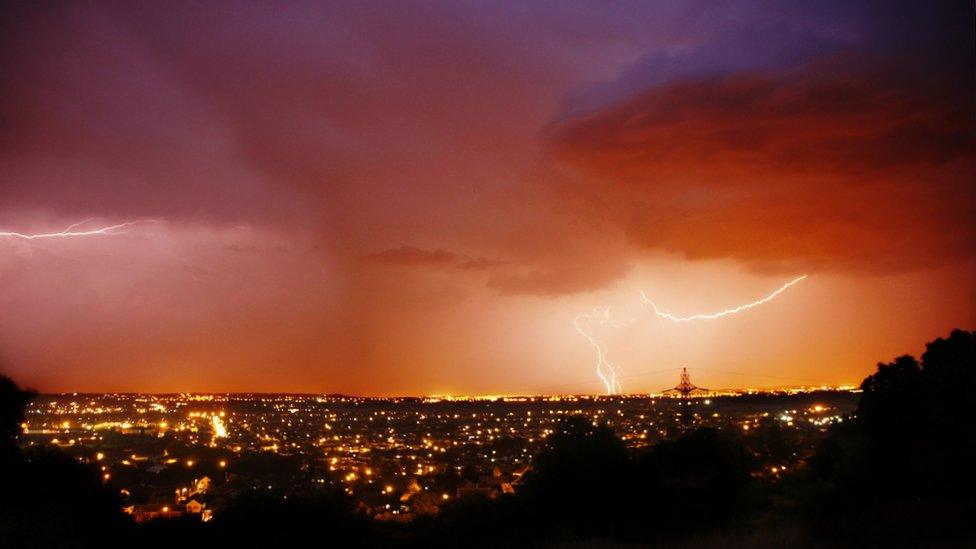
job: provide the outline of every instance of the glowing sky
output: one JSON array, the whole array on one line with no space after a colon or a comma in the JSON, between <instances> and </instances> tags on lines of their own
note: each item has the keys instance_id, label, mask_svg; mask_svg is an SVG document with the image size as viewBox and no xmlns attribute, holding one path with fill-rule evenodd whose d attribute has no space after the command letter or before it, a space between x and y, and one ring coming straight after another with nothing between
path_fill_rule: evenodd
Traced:
<instances>
[{"instance_id":1,"label":"glowing sky","mask_svg":"<svg viewBox=\"0 0 976 549\"><path fill-rule=\"evenodd\" d=\"M0 235L0 371L44 391L286 391L384 394L602 392L592 349L573 327L576 316L606 307L623 319L640 311L642 291L662 310L680 316L724 310L760 297L802 274L810 277L760 308L706 322L677 324L654 316L601 334L628 393L672 386L685 365L695 383L711 388L859 382L878 361L921 350L927 340L976 325L976 189L973 3L863 2L553 2L192 2L104 2L0 7L0 233L82 232L136 222L106 233L35 239Z\"/></svg>"}]
</instances>

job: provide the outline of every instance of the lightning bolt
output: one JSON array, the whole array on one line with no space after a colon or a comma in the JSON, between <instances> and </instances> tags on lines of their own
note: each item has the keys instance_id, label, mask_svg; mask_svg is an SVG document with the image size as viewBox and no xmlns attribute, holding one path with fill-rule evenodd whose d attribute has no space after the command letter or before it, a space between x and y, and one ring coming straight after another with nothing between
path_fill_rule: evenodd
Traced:
<instances>
[{"instance_id":1,"label":"lightning bolt","mask_svg":"<svg viewBox=\"0 0 976 549\"><path fill-rule=\"evenodd\" d=\"M616 322L612 321L609 308L598 309L592 313L577 316L574 320L574 324L578 332L587 340L597 353L597 362L596 373L605 386L607 394L614 394L622 392L622 387L618 380L619 372L607 359L608 350L605 342L595 336L593 328L597 325L608 325L616 328L630 326L642 318L642 314L623 322ZM661 311L653 301L641 291L641 301L642 307L650 306L656 316L677 323L691 322L697 320L710 320L740 313L771 301L794 285L807 278L809 275L801 275L791 280L769 294L752 302L737 306L713 313L701 313L688 316L677 316L669 312Z\"/></svg>"},{"instance_id":2,"label":"lightning bolt","mask_svg":"<svg viewBox=\"0 0 976 549\"><path fill-rule=\"evenodd\" d=\"M140 220L121 223L88 230L76 230L78 227L91 221L91 219L87 219L68 226L67 228L59 232L27 234L25 233L4 231L0 233L0 237L15 238L26 240L30 240L60 238L126 234L127 231L121 230L137 224L150 222L153 220Z\"/></svg>"},{"instance_id":3,"label":"lightning bolt","mask_svg":"<svg viewBox=\"0 0 976 549\"><path fill-rule=\"evenodd\" d=\"M577 330L596 350L598 363L596 370L597 375L606 387L607 394L614 394L622 391L622 387L617 379L617 371L607 359L607 348L605 343L593 335L593 321L602 325L611 323L609 307L590 314L580 315L574 319L574 324Z\"/></svg>"},{"instance_id":4,"label":"lightning bolt","mask_svg":"<svg viewBox=\"0 0 976 549\"><path fill-rule=\"evenodd\" d=\"M644 292L641 293L642 303L650 305L657 316L676 322L689 322L695 320L702 320L715 319L747 310L766 303L772 300L792 286L807 278L808 275L802 275L786 283L776 290L764 297L755 301L718 312L705 314L697 314L685 317L679 317L669 313L660 311L654 302L648 298Z\"/></svg>"}]
</instances>

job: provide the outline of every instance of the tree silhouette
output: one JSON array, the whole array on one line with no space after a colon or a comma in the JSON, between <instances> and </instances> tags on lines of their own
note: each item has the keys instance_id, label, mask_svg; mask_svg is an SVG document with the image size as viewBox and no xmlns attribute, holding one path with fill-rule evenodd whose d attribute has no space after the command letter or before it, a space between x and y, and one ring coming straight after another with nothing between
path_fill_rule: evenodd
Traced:
<instances>
[{"instance_id":1,"label":"tree silhouette","mask_svg":"<svg viewBox=\"0 0 976 549\"><path fill-rule=\"evenodd\" d=\"M750 496L753 484L750 474L751 458L735 437L713 429L696 429L675 440L662 442L637 455L627 450L618 436L609 427L592 424L586 417L573 416L563 420L548 440L547 447L534 458L532 471L526 475L526 483L514 497L470 507L482 516L493 515L504 520L504 528L484 526L479 529L520 534L522 543L527 539L555 541L588 540L602 538L633 540L664 540L723 526L730 520L750 510ZM456 511L450 511L442 518L474 526L477 521Z\"/></svg>"},{"instance_id":2,"label":"tree silhouette","mask_svg":"<svg viewBox=\"0 0 976 549\"><path fill-rule=\"evenodd\" d=\"M312 494L297 496L264 491L246 492L234 500L204 528L212 543L249 546L269 546L305 543L315 539L339 547L362 546L372 540L373 532L368 518L356 512L353 499L337 488Z\"/></svg>"},{"instance_id":3,"label":"tree silhouette","mask_svg":"<svg viewBox=\"0 0 976 549\"><path fill-rule=\"evenodd\" d=\"M114 491L103 484L99 472L90 466L79 462L59 451L43 448L32 448L27 451L19 451L16 442L26 407L35 393L22 390L9 378L0 377L0 404L5 456L0 472L0 538L0 546L29 547L71 546L76 547L104 545L106 531L116 536L131 534L131 523L121 511L121 502Z\"/></svg>"},{"instance_id":4,"label":"tree silhouette","mask_svg":"<svg viewBox=\"0 0 976 549\"><path fill-rule=\"evenodd\" d=\"M823 528L829 523L831 533L854 538L891 539L904 543L946 538L974 538L973 527L968 519L976 509L976 472L972 469L976 458L976 434L973 422L971 394L976 380L976 332L956 330L947 338L930 342L920 362L910 356L902 356L889 363L880 363L876 372L864 380L861 386L863 392L853 421L834 428L811 461L815 480L826 483L827 488L814 504L814 525Z\"/></svg>"},{"instance_id":5,"label":"tree silhouette","mask_svg":"<svg viewBox=\"0 0 976 549\"><path fill-rule=\"evenodd\" d=\"M654 504L650 509L645 508L642 512L644 522L653 526L660 532L671 533L715 527L745 511L751 485L751 459L739 442L729 435L711 428L700 428L674 440L662 441L636 461L635 487L651 496L648 500Z\"/></svg>"},{"instance_id":6,"label":"tree silhouette","mask_svg":"<svg viewBox=\"0 0 976 549\"><path fill-rule=\"evenodd\" d=\"M629 467L629 455L622 442L609 427L595 425L584 417L575 416L562 420L549 439L547 446L533 461L533 470L527 476L522 496L526 505L537 512L540 520L565 533L606 534L613 530L622 502L621 498Z\"/></svg>"},{"instance_id":7,"label":"tree silhouette","mask_svg":"<svg viewBox=\"0 0 976 549\"><path fill-rule=\"evenodd\" d=\"M17 450L17 442L21 429L21 425L25 418L26 407L36 394L32 391L23 390L12 380L8 377L0 375L0 438L0 460L9 460L15 457Z\"/></svg>"}]
</instances>

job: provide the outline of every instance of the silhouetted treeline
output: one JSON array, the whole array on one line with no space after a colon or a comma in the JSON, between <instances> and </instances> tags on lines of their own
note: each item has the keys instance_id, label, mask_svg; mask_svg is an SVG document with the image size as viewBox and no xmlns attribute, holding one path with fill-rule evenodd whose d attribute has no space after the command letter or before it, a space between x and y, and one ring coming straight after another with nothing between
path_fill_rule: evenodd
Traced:
<instances>
[{"instance_id":1,"label":"silhouetted treeline","mask_svg":"<svg viewBox=\"0 0 976 549\"><path fill-rule=\"evenodd\" d=\"M888 540L901 545L916 545L935 540L974 540L974 518L976 514L976 391L976 332L956 330L946 339L940 338L928 344L920 362L911 356L902 356L889 363L879 363L877 372L864 380L855 420L833 428L811 462L811 480L818 492L809 505L815 533L855 540Z\"/></svg>"},{"instance_id":2,"label":"silhouetted treeline","mask_svg":"<svg viewBox=\"0 0 976 549\"><path fill-rule=\"evenodd\" d=\"M670 540L707 528L729 524L741 515L751 497L750 457L728 434L712 429L700 429L676 440L663 442L637 454L628 451L617 436L607 427L594 425L584 417L568 417L550 438L548 448L533 459L533 469L516 495L501 497L494 501L484 498L462 500L444 509L437 516L417 521L412 526L412 539L417 545L492 546L504 543L517 545L550 542L565 542L600 539L625 541Z\"/></svg>"},{"instance_id":3,"label":"silhouetted treeline","mask_svg":"<svg viewBox=\"0 0 976 549\"><path fill-rule=\"evenodd\" d=\"M0 547L72 547L106 545L124 539L133 539L136 534L133 523L121 511L122 503L117 494L103 484L100 471L78 462L56 449L37 447L19 451L17 443L26 406L35 394L22 390L7 377L0 376L0 431L3 435L0 441Z\"/></svg>"},{"instance_id":4,"label":"silhouetted treeline","mask_svg":"<svg viewBox=\"0 0 976 549\"><path fill-rule=\"evenodd\" d=\"M352 497L334 488L299 496L252 490L228 503L209 524L188 517L135 524L119 511L119 501L101 484L97 471L50 450L17 451L16 439L29 396L8 379L0 378L4 465L0 544L46 546L225 546L279 546L301 543L329 546L470 546L588 544L779 546L787 545L966 546L976 542L972 518L976 509L976 416L971 395L976 381L976 332L956 330L948 338L932 341L919 361L909 355L878 365L878 371L864 380L857 413L830 428L817 448L804 449L778 421L762 421L745 437L738 429L695 429L637 452L628 450L612 430L583 416L568 417L552 435L514 496L458 498L434 515L418 517L408 524L374 521L358 510ZM790 461L813 453L785 475L769 475L764 464Z\"/></svg>"}]
</instances>

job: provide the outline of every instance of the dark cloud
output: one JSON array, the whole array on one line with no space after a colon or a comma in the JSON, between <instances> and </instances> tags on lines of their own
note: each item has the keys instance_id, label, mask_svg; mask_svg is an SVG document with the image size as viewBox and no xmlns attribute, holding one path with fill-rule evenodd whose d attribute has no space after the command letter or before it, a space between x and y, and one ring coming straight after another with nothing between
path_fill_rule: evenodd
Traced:
<instances>
[{"instance_id":1,"label":"dark cloud","mask_svg":"<svg viewBox=\"0 0 976 549\"><path fill-rule=\"evenodd\" d=\"M501 266L506 263L502 261L483 258L477 258L473 259L468 259L458 264L460 269L472 271L481 271Z\"/></svg>"},{"instance_id":2,"label":"dark cloud","mask_svg":"<svg viewBox=\"0 0 976 549\"><path fill-rule=\"evenodd\" d=\"M630 272L631 266L616 260L604 258L593 258L579 262L550 265L540 268L531 268L524 272L514 273L502 273L490 277L487 286L505 295L530 295L544 297L555 297L587 292L607 288Z\"/></svg>"},{"instance_id":3,"label":"dark cloud","mask_svg":"<svg viewBox=\"0 0 976 549\"><path fill-rule=\"evenodd\" d=\"M440 249L428 250L412 246L402 246L367 255L362 258L363 262L393 267L416 267L449 268L467 271L482 271L504 265L502 261L478 257L472 258L453 252Z\"/></svg>"},{"instance_id":4,"label":"dark cloud","mask_svg":"<svg viewBox=\"0 0 976 549\"><path fill-rule=\"evenodd\" d=\"M460 259L457 254L443 250L426 250L411 246L401 246L365 256L364 261L390 266L403 267L431 266L440 267L452 267L457 265Z\"/></svg>"},{"instance_id":5,"label":"dark cloud","mask_svg":"<svg viewBox=\"0 0 976 549\"><path fill-rule=\"evenodd\" d=\"M591 214L616 220L634 242L647 247L679 251L692 258L735 258L759 269L834 269L884 272L918 268L972 257L976 246L976 194L971 183L976 179L976 118L972 66L963 71L957 55L940 56L948 42L973 54L971 30L967 33L948 32L914 51L850 50L816 58L787 70L741 70L718 75L679 79L649 88L635 97L560 124L550 132L550 151L593 177L594 193L607 197L603 207Z\"/></svg>"}]
</instances>

